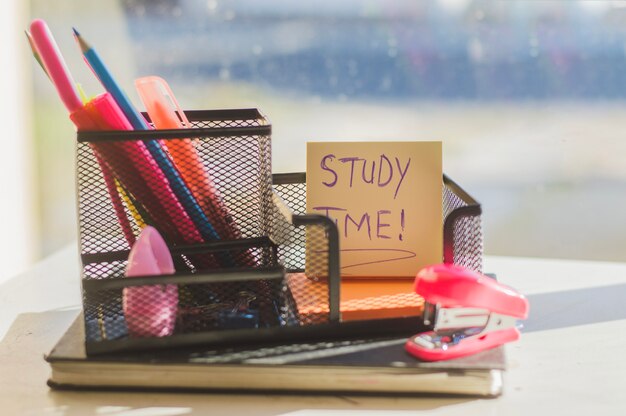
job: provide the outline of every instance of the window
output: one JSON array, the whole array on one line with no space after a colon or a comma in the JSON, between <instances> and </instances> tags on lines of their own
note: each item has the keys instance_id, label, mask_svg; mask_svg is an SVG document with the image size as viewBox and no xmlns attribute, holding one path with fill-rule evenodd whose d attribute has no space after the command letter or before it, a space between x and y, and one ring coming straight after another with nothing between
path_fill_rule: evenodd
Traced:
<instances>
[{"instance_id":1,"label":"window","mask_svg":"<svg viewBox=\"0 0 626 416\"><path fill-rule=\"evenodd\" d=\"M118 2L50 2L32 0L33 14L46 18L59 38L62 49L77 77L94 92L99 91L72 42L70 31L74 24L98 50L136 102L131 79L153 73L167 79L184 108L259 107L273 121L273 171L302 171L305 166L305 141L315 139L436 139L444 142L444 170L483 204L486 254L626 260L626 220L620 214L626 203L626 145L624 123L626 88L626 11L621 1L526 1L440 0L427 2L357 0L302 2L279 0L190 0L168 1L126 0ZM53 131L38 128L40 149L56 143L54 161L40 163L43 195L53 179L65 193L56 202L44 203L42 215L47 249L76 235L68 231L74 220L71 128L44 77L36 73L37 123L55 124Z\"/></svg>"}]
</instances>

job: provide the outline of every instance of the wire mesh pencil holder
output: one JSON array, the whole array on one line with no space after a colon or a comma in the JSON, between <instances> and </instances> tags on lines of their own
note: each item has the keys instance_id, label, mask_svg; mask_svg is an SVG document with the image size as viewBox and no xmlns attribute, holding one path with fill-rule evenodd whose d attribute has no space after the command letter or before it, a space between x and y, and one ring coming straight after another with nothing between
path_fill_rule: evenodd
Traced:
<instances>
[{"instance_id":1,"label":"wire mesh pencil holder","mask_svg":"<svg viewBox=\"0 0 626 416\"><path fill-rule=\"evenodd\" d=\"M86 351L90 355L122 351L204 344L276 341L350 335L360 336L381 333L416 332L422 324L419 316L386 319L373 327L370 320L342 322L340 311L339 241L336 225L326 217L305 214L306 190L304 174L271 174L271 125L257 109L185 112L192 128L175 130L78 132L77 145L77 193ZM443 178L445 260L480 270L482 257L482 234L479 205L449 179ZM156 227L168 244L176 270L174 274L124 278L129 250L145 224ZM303 313L299 303L303 299L316 302L314 312ZM171 164L159 164L157 146L162 153ZM294 283L297 279L316 282L304 287ZM314 275L311 270L321 271L323 278Z\"/></svg>"}]
</instances>

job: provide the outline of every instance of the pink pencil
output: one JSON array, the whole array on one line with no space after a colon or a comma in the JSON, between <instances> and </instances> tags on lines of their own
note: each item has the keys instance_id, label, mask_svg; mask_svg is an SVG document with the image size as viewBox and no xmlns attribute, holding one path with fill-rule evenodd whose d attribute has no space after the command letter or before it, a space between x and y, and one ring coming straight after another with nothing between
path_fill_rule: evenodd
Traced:
<instances>
[{"instance_id":1,"label":"pink pencil","mask_svg":"<svg viewBox=\"0 0 626 416\"><path fill-rule=\"evenodd\" d=\"M100 152L115 174L135 197L140 201L161 232L165 234L172 243L195 244L205 241L189 216L173 193L164 175L146 148L142 141L124 141L108 143L97 143L96 150ZM132 130L132 127L109 93L104 93L90 101L86 106L87 111L98 126L98 130ZM219 267L214 255L206 255L196 260L196 266L204 267ZM132 176L136 169L138 176Z\"/></svg>"},{"instance_id":2,"label":"pink pencil","mask_svg":"<svg viewBox=\"0 0 626 416\"><path fill-rule=\"evenodd\" d=\"M42 66L55 87L64 104L70 113L70 118L79 130L93 130L97 128L93 119L86 113L82 102L75 88L75 84L58 47L46 23L40 19L35 19L30 26L30 36L27 31L27 36L35 57ZM106 185L117 216L128 244L132 246L135 240L130 223L124 212L123 206L115 187L113 186L114 182L109 169L104 165L102 160L98 158Z\"/></svg>"}]
</instances>

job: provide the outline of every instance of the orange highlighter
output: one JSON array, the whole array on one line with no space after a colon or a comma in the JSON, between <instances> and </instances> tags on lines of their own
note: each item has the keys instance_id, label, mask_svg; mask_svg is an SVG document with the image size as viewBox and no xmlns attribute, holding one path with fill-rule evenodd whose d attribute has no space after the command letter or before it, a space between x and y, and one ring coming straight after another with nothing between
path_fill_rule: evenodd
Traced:
<instances>
[{"instance_id":1,"label":"orange highlighter","mask_svg":"<svg viewBox=\"0 0 626 416\"><path fill-rule=\"evenodd\" d=\"M241 233L232 221L215 185L196 150L194 143L191 139L177 139L163 141L182 177L221 238L227 240L233 240L241 238ZM135 86L148 114L156 129L175 129L190 128L191 124L177 102L167 82L161 78L156 76L141 77L135 81ZM242 259L245 265L251 266L255 265L254 258L246 251Z\"/></svg>"}]
</instances>

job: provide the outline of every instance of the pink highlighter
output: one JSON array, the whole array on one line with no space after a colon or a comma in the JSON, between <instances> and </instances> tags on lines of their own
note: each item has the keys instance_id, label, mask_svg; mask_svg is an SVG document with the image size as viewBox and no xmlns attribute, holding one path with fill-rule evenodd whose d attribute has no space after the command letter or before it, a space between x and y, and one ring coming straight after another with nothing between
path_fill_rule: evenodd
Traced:
<instances>
[{"instance_id":1,"label":"pink highlighter","mask_svg":"<svg viewBox=\"0 0 626 416\"><path fill-rule=\"evenodd\" d=\"M114 173L128 190L132 194L138 199L169 241L176 243L194 244L203 242L202 237L189 216L172 191L167 179L150 154L143 142L130 140L118 142L104 142L95 144L97 150L111 167ZM132 127L113 98L109 93L103 93L84 105L86 110L97 123L100 130L132 130ZM206 267L218 265L211 257L205 257Z\"/></svg>"},{"instance_id":2,"label":"pink highlighter","mask_svg":"<svg viewBox=\"0 0 626 416\"><path fill-rule=\"evenodd\" d=\"M129 334L134 337L164 337L172 334L175 326L178 303L178 294L177 285L173 284L140 286L123 288L123 308ZM165 242L157 230L150 226L146 226L138 237L130 252L126 272L126 277L165 275L173 274L175 271L171 255Z\"/></svg>"}]
</instances>

